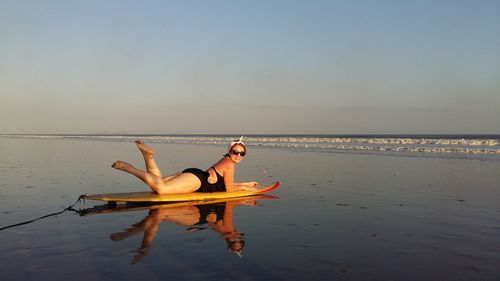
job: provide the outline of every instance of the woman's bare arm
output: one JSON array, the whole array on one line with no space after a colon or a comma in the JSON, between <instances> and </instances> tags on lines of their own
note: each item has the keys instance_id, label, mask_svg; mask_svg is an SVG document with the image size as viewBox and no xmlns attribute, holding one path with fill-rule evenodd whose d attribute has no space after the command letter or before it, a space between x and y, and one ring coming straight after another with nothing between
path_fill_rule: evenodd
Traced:
<instances>
[{"instance_id":1,"label":"woman's bare arm","mask_svg":"<svg viewBox=\"0 0 500 281\"><path fill-rule=\"evenodd\" d=\"M258 182L238 182L240 183L234 181L235 173L235 166L230 160L226 158L217 163L214 167L217 166L217 170L221 171L224 178L224 183L226 187L226 191L233 192L231 191L250 190L252 191L257 190Z\"/></svg>"}]
</instances>

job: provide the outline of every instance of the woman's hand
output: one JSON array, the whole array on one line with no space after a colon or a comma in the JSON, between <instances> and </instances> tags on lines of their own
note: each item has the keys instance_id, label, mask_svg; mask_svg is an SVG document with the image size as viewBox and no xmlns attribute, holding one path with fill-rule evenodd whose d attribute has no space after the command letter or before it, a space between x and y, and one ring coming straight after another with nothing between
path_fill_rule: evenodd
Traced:
<instances>
[{"instance_id":1,"label":"woman's hand","mask_svg":"<svg viewBox=\"0 0 500 281\"><path fill-rule=\"evenodd\" d=\"M246 182L248 183L244 183L240 186L240 190L249 191L257 191L258 189L257 190L258 183L256 182Z\"/></svg>"},{"instance_id":2,"label":"woman's hand","mask_svg":"<svg viewBox=\"0 0 500 281\"><path fill-rule=\"evenodd\" d=\"M259 184L256 182L250 182L248 183L247 183L250 188L252 188L256 189Z\"/></svg>"}]
</instances>

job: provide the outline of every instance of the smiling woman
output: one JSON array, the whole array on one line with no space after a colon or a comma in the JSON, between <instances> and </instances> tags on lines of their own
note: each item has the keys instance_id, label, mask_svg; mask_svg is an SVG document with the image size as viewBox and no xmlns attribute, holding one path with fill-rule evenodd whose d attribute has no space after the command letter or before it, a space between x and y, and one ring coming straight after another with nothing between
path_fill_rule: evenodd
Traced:
<instances>
[{"instance_id":1,"label":"smiling woman","mask_svg":"<svg viewBox=\"0 0 500 281\"><path fill-rule=\"evenodd\" d=\"M145 144L143 141L137 140L136 144L143 155L146 167L146 171L138 169L128 163L118 160L111 166L116 169L121 170L136 176L145 183L155 192L159 194L179 194L197 192L212 192L235 191L245 190L256 191L258 184L257 182L234 183L235 165L241 162L246 154L246 147L241 138L239 140L235 140L229 144L228 153L220 160L205 171L197 168L188 168L184 170L165 177L162 174L153 157L155 152L154 149Z\"/></svg>"}]
</instances>

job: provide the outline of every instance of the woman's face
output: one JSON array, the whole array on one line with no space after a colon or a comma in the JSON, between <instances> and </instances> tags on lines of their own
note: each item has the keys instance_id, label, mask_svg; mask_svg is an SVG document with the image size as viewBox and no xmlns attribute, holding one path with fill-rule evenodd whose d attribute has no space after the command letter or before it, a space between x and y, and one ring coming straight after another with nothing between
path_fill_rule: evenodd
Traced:
<instances>
[{"instance_id":1,"label":"woman's face","mask_svg":"<svg viewBox=\"0 0 500 281\"><path fill-rule=\"evenodd\" d=\"M246 153L245 147L241 145L237 144L238 145L234 145L229 152L229 155L232 161L236 163L237 163L241 162L244 158L245 157L240 154L242 153Z\"/></svg>"}]
</instances>

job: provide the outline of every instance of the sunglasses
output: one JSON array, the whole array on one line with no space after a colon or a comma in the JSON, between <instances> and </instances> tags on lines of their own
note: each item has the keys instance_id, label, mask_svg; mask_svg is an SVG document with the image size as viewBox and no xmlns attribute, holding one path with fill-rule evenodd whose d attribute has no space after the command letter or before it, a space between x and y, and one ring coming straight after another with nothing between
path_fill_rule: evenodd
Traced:
<instances>
[{"instance_id":1,"label":"sunglasses","mask_svg":"<svg viewBox=\"0 0 500 281\"><path fill-rule=\"evenodd\" d=\"M231 154L237 156L235 155L239 155L243 157L246 155L246 152L242 151L232 150L230 152Z\"/></svg>"}]
</instances>

